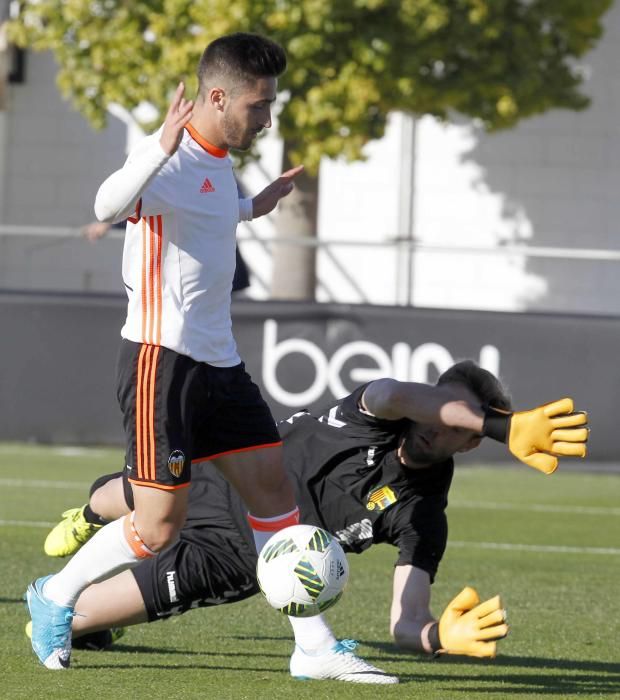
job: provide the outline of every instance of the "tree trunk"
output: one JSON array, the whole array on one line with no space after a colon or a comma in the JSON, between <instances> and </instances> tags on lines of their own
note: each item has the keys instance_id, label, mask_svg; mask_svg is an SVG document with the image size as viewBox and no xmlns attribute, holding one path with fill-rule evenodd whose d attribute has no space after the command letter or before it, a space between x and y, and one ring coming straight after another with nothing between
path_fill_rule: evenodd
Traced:
<instances>
[{"instance_id":1,"label":"tree trunk","mask_svg":"<svg viewBox=\"0 0 620 700\"><path fill-rule=\"evenodd\" d=\"M276 228L277 236L273 249L272 299L303 300L314 300L316 284L316 248L313 244L317 236L317 224L319 177L303 173L295 179L295 189L278 204L278 215L276 219ZM283 171L292 167L289 157L289 150L285 142L283 158ZM293 240L288 242L279 238Z\"/></svg>"}]
</instances>

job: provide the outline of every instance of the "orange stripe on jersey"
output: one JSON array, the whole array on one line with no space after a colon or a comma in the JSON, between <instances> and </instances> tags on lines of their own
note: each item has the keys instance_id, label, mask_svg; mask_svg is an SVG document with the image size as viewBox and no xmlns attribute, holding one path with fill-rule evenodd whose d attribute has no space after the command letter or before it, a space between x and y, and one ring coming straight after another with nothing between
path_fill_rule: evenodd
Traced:
<instances>
[{"instance_id":1,"label":"orange stripe on jersey","mask_svg":"<svg viewBox=\"0 0 620 700\"><path fill-rule=\"evenodd\" d=\"M146 342L147 307L148 302L147 299L147 224L146 217L142 217L142 271L141 280L142 316L142 341Z\"/></svg>"},{"instance_id":2,"label":"orange stripe on jersey","mask_svg":"<svg viewBox=\"0 0 620 700\"><path fill-rule=\"evenodd\" d=\"M148 320L148 335L144 342L153 343L153 330L155 311L155 263L154 259L155 241L154 224L155 220L152 215L148 220L149 228L149 259L148 282L147 306Z\"/></svg>"},{"instance_id":3,"label":"orange stripe on jersey","mask_svg":"<svg viewBox=\"0 0 620 700\"><path fill-rule=\"evenodd\" d=\"M138 223L141 217L140 216L142 204L142 199L140 198L137 203L136 206L134 216L128 216L128 219L131 223L136 224Z\"/></svg>"},{"instance_id":4,"label":"orange stripe on jersey","mask_svg":"<svg viewBox=\"0 0 620 700\"><path fill-rule=\"evenodd\" d=\"M157 216L157 241L158 245L156 270L157 290L157 309L158 309L155 344L160 346L161 340L162 314L163 309L162 304L162 279L161 275L162 261L163 235L163 217L160 215Z\"/></svg>"},{"instance_id":5,"label":"orange stripe on jersey","mask_svg":"<svg viewBox=\"0 0 620 700\"><path fill-rule=\"evenodd\" d=\"M161 278L162 262L162 253L163 219L161 215L145 217L142 220L142 342L151 345L159 345L161 341L162 301L162 282Z\"/></svg>"}]
</instances>

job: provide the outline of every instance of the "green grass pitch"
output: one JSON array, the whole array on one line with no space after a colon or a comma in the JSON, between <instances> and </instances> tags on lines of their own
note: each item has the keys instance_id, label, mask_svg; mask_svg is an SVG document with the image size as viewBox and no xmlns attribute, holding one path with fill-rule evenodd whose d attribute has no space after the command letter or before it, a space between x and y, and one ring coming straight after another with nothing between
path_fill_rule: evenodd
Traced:
<instances>
[{"instance_id":1,"label":"green grass pitch","mask_svg":"<svg viewBox=\"0 0 620 700\"><path fill-rule=\"evenodd\" d=\"M433 610L436 615L465 584L474 585L484 599L501 592L512 629L495 660L483 661L448 656L433 660L398 651L390 642L388 623L392 569L396 549L381 545L361 556L350 556L351 578L342 601L326 614L338 637L360 640L359 654L402 679L398 687L359 686L329 681L302 682L291 679L287 670L292 646L287 621L258 597L240 604L195 611L174 620L131 628L113 652L76 651L69 672L50 672L38 665L23 631L28 618L21 598L30 579L59 569L63 563L45 558L42 549L43 537L65 508L83 504L93 477L116 469L123 463L120 450L0 445L0 557L2 569L0 600L0 698L118 700L147 698L237 700L247 699L400 698L448 699L605 698L620 697L620 655L617 642L620 629L620 475L586 472L559 472L548 478L523 466L457 468L449 506L450 542L433 591Z\"/></svg>"}]
</instances>

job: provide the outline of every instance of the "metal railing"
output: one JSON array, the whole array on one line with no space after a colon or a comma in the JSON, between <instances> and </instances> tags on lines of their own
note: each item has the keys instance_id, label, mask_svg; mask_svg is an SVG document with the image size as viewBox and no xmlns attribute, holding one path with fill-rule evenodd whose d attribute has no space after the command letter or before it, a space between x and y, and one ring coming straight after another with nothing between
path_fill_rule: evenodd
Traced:
<instances>
[{"instance_id":1,"label":"metal railing","mask_svg":"<svg viewBox=\"0 0 620 700\"><path fill-rule=\"evenodd\" d=\"M254 232L250 235L238 235L237 240L258 242L266 248L281 243L285 244L319 248L340 247L366 247L383 248L397 246L421 252L442 252L447 253L520 255L525 257L587 260L615 262L620 261L620 250L616 249L551 247L516 244L500 244L496 246L464 245L440 245L423 243L407 238L395 237L377 241L342 239L326 239L272 236L260 236ZM24 235L63 238L82 238L81 227L61 227L10 225L0 225L0 236L11 236ZM124 238L123 229L112 228L107 235L114 238ZM246 223L247 230L252 230L251 226Z\"/></svg>"},{"instance_id":2,"label":"metal railing","mask_svg":"<svg viewBox=\"0 0 620 700\"><path fill-rule=\"evenodd\" d=\"M245 222L237 238L242 250L246 243L256 244L270 258L275 245L282 244L315 248L325 255L344 283L354 292L362 303L369 302L368 294L335 251L342 248L362 250L367 249L396 250L411 256L417 253L427 253L469 255L517 256L523 258L620 263L620 249L559 247L539 246L526 244L504 243L492 246L432 244L419 242L408 237L392 237L381 240L321 239L261 235L250 222ZM49 245L83 237L81 227L59 226L30 226L3 224L0 228L0 237L35 237L49 239ZM265 295L269 294L269 271L255 264L245 256L253 280ZM330 301L338 301L334 280L317 279L318 287ZM111 228L105 236L112 239L123 239L124 231L119 228Z\"/></svg>"}]
</instances>

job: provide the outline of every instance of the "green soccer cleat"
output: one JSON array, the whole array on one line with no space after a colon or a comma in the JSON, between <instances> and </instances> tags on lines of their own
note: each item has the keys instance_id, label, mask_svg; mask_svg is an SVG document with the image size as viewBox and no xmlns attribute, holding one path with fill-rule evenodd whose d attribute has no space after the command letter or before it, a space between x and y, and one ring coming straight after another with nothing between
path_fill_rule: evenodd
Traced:
<instances>
[{"instance_id":1,"label":"green soccer cleat","mask_svg":"<svg viewBox=\"0 0 620 700\"><path fill-rule=\"evenodd\" d=\"M93 524L86 521L84 517L85 506L69 509L62 514L62 520L49 533L45 541L44 550L47 555L53 557L65 557L73 554L93 536L104 525Z\"/></svg>"}]
</instances>

